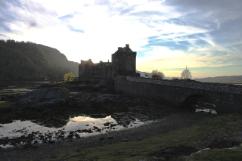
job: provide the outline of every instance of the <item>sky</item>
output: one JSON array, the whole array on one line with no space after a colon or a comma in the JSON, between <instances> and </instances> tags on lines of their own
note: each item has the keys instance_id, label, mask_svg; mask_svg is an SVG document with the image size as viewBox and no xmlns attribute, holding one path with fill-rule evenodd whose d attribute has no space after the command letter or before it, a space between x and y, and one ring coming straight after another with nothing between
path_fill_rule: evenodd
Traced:
<instances>
[{"instance_id":1,"label":"sky","mask_svg":"<svg viewBox=\"0 0 242 161\"><path fill-rule=\"evenodd\" d=\"M126 44L130 44L131 49L137 52L137 70L147 72L154 70L159 70L169 77L179 77L182 70L187 66L190 70L194 78L230 75L242 75L242 0L0 0L0 39L13 39L19 41L27 41L42 44L56 48L61 52L66 55L69 60L79 62L90 58L95 62L111 60L111 54L115 52L118 47L122 47Z\"/></svg>"}]
</instances>

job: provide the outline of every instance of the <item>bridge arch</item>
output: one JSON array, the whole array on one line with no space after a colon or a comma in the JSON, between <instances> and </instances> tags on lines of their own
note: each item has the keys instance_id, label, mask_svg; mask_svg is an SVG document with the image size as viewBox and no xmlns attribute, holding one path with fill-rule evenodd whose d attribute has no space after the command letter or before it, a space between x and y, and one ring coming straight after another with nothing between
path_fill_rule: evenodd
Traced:
<instances>
[{"instance_id":1,"label":"bridge arch","mask_svg":"<svg viewBox=\"0 0 242 161\"><path fill-rule=\"evenodd\" d=\"M216 105L211 97L211 96L204 94L192 94L188 96L187 96L182 103L181 106L183 109L191 111L195 111L195 109L200 109L198 108L203 109L201 108L215 109L216 107Z\"/></svg>"}]
</instances>

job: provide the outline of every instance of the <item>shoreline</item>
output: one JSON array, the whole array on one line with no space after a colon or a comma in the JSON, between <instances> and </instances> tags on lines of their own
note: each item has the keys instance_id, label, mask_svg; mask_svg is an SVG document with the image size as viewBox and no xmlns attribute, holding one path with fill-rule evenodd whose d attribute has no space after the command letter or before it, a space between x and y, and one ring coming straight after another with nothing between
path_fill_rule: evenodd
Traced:
<instances>
[{"instance_id":1,"label":"shoreline","mask_svg":"<svg viewBox=\"0 0 242 161\"><path fill-rule=\"evenodd\" d=\"M156 120L156 121L146 124L134 128L117 131L113 131L108 133L102 134L81 138L74 140L66 140L59 142L51 144L29 145L22 147L18 148L4 149L0 150L0 161L4 161L8 159L15 161L25 161L25 156L31 154L29 153L33 153L36 155L31 155L31 160L39 160L39 157L36 158L36 156L41 156L43 160L46 158L51 158L51 156L63 150L66 151L74 151L78 149L82 149L98 147L106 145L111 145L117 143L123 142L123 143L127 142L140 141L146 138L152 137L158 135L162 133L166 133L173 130L188 127L195 123L194 122L196 119L196 122L202 120L208 116L202 116L197 117L198 115L194 117L192 113L185 113L181 114L175 114L167 116L160 120ZM193 117L193 119L190 118Z\"/></svg>"}]
</instances>

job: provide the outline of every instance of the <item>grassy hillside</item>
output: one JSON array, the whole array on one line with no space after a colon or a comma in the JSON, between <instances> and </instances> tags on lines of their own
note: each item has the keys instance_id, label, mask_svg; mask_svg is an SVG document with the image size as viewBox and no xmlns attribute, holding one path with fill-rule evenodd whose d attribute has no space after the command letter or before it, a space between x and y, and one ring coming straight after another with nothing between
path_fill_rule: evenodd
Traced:
<instances>
[{"instance_id":1,"label":"grassy hillside","mask_svg":"<svg viewBox=\"0 0 242 161\"><path fill-rule=\"evenodd\" d=\"M73 72L77 74L78 67L78 63L68 61L66 57L56 49L52 48L42 45L31 43L20 42L16 42L12 40L6 41L0 41L0 81L16 81L20 80L22 81L49 80L58 80L63 79L64 73L69 72Z\"/></svg>"}]
</instances>

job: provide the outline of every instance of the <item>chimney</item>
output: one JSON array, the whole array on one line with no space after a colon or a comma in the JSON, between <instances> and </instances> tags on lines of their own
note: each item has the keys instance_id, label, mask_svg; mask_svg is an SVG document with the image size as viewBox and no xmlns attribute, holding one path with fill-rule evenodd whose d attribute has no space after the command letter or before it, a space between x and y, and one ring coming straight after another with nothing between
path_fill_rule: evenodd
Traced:
<instances>
[{"instance_id":1,"label":"chimney","mask_svg":"<svg viewBox=\"0 0 242 161\"><path fill-rule=\"evenodd\" d=\"M129 44L126 44L125 47L128 48L129 48Z\"/></svg>"}]
</instances>

